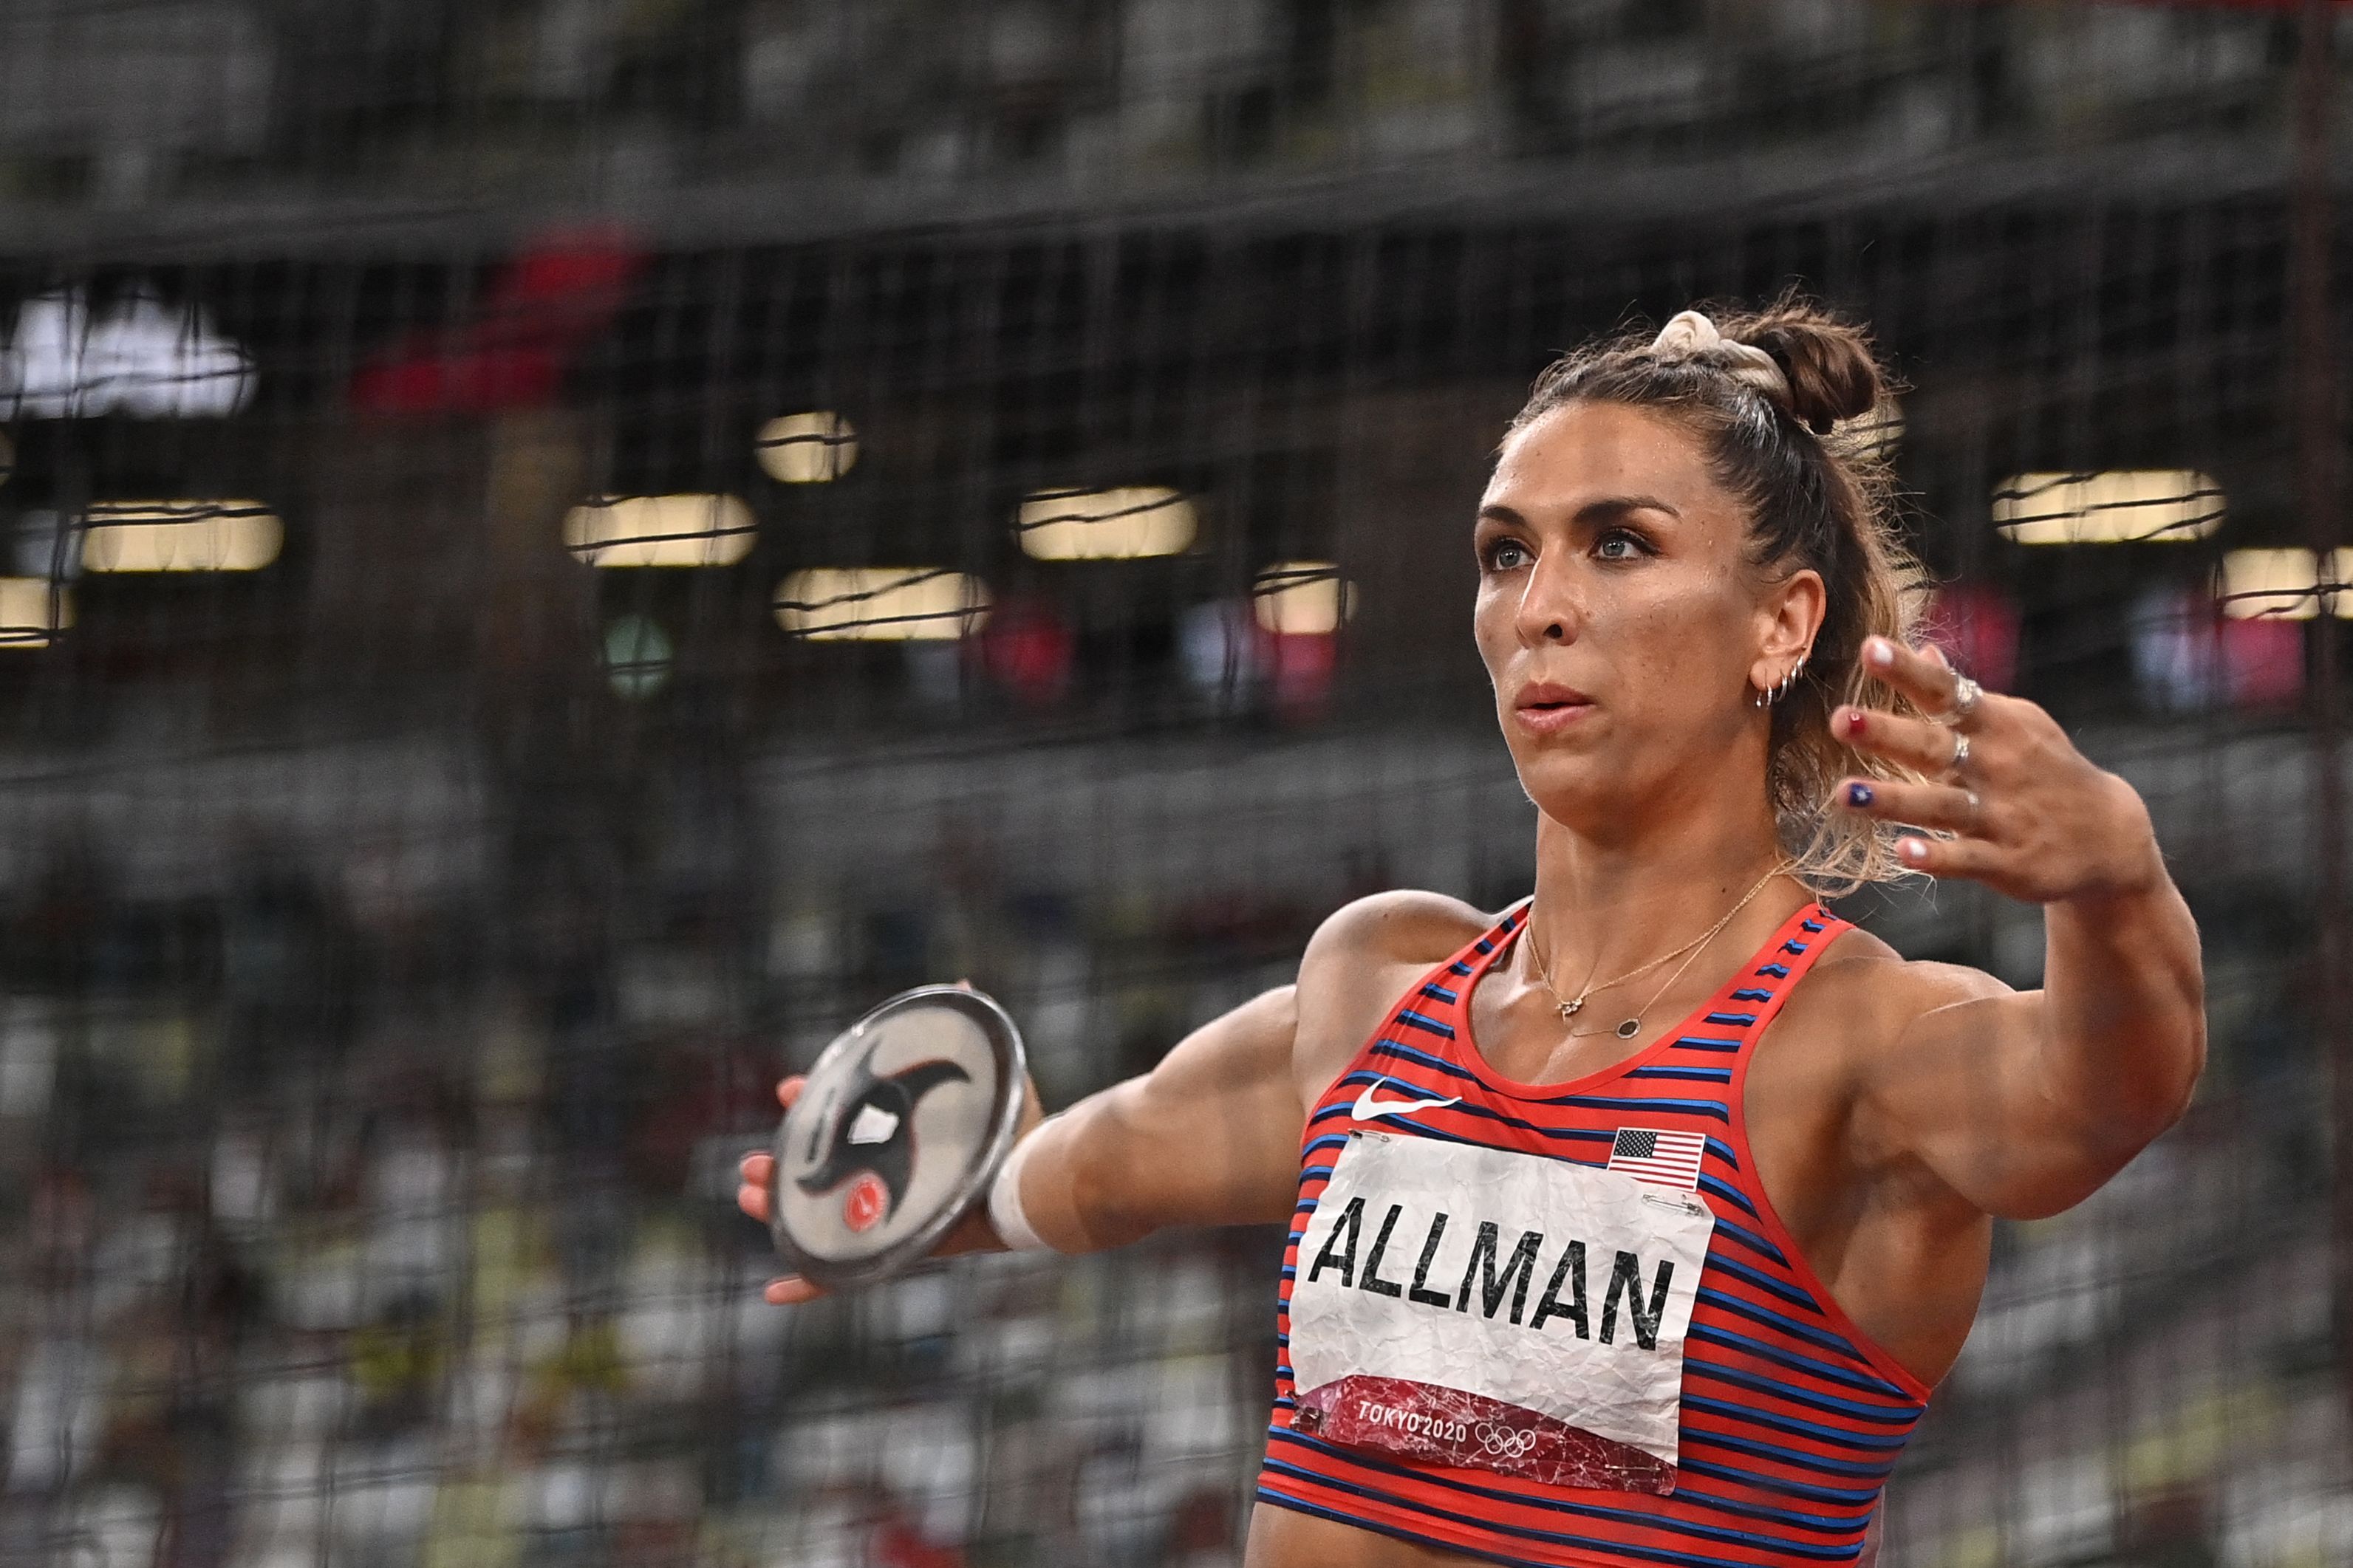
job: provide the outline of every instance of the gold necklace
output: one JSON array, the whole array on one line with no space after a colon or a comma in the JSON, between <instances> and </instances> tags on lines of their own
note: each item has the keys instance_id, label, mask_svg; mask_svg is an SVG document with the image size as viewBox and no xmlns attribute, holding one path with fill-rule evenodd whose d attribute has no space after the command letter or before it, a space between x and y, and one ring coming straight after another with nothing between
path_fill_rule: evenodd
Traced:
<instances>
[{"instance_id":1,"label":"gold necklace","mask_svg":"<svg viewBox=\"0 0 2353 1568\"><path fill-rule=\"evenodd\" d=\"M1550 980L1541 946L1533 939L1531 920L1529 952L1543 985L1553 997L1564 1026L1569 1023L1595 992L1605 991L1683 956L1683 962L1638 1011L1610 1030L1569 1030L1570 1038L1589 1037L1609 1032L1630 1040L1640 1033L1641 1018L1681 978L1699 954L1766 886L1788 870L1789 863L1784 859L1768 871L1708 930L1691 942L1605 982L1593 984L1590 973L1575 998L1564 998Z\"/></svg>"}]
</instances>

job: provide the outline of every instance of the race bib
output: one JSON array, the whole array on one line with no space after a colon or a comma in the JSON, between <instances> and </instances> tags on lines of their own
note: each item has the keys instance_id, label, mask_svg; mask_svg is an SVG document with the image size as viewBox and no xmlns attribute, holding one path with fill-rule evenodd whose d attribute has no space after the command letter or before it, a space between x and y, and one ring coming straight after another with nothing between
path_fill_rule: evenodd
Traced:
<instances>
[{"instance_id":1,"label":"race bib","mask_svg":"<svg viewBox=\"0 0 2353 1568\"><path fill-rule=\"evenodd\" d=\"M1342 1152L1301 1241L1289 1312L1297 1427L1339 1444L1378 1448L1423 1461L1493 1469L1557 1485L1667 1494L1674 1488L1683 1346L1715 1217L1699 1198L1611 1171L1436 1140L1356 1131Z\"/></svg>"}]
</instances>

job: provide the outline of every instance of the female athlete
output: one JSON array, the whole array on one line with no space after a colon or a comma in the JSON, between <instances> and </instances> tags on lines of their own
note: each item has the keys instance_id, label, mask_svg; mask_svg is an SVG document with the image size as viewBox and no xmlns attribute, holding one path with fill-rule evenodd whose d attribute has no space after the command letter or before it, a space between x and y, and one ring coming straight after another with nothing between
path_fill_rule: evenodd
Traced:
<instances>
[{"instance_id":1,"label":"female athlete","mask_svg":"<svg viewBox=\"0 0 2353 1568\"><path fill-rule=\"evenodd\" d=\"M1907 637L1905 573L1881 478L1839 430L1879 400L1881 373L1858 331L1805 305L1714 321L1687 310L1657 334L1576 352L1547 370L1507 434L1477 513L1475 635L1518 776L1538 810L1532 898L1495 916L1428 892L1386 892L1337 910L1307 943L1295 981L1200 1027L1152 1070L1032 1125L961 1245L1111 1248L1166 1226L1287 1222L1275 1407L1248 1548L1250 1568L1400 1568L1470 1561L1586 1567L1778 1568L1854 1561L1896 1455L1970 1328L1996 1217L2047 1216L2089 1195L2184 1110L2204 1055L2199 938L2133 789L2087 761L2041 708L1981 689ZM2045 984L2025 993L1965 967L1909 962L1819 903L1821 895L1906 873L1968 878L2045 909ZM765 1217L770 1164L752 1155L740 1203ZM806 1300L806 1282L782 1279L768 1300Z\"/></svg>"}]
</instances>

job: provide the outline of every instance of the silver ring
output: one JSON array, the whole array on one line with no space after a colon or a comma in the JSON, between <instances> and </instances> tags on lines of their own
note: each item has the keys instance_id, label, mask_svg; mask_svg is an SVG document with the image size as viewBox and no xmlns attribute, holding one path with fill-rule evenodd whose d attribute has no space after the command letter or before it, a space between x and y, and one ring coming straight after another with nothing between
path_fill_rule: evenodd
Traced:
<instances>
[{"instance_id":1,"label":"silver ring","mask_svg":"<svg viewBox=\"0 0 2353 1568\"><path fill-rule=\"evenodd\" d=\"M1983 689L1979 683L1966 675L1957 675L1952 705L1947 716L1956 724L1964 722L1971 717L1978 706L1983 694Z\"/></svg>"},{"instance_id":2,"label":"silver ring","mask_svg":"<svg viewBox=\"0 0 2353 1568\"><path fill-rule=\"evenodd\" d=\"M1967 733L1955 732L1955 750L1947 768L1947 774L1957 776L1967 766L1970 754L1970 738Z\"/></svg>"},{"instance_id":3,"label":"silver ring","mask_svg":"<svg viewBox=\"0 0 2353 1568\"><path fill-rule=\"evenodd\" d=\"M1981 817L1982 802L1976 791L1964 789L1970 826L1974 828L1978 823Z\"/></svg>"}]
</instances>

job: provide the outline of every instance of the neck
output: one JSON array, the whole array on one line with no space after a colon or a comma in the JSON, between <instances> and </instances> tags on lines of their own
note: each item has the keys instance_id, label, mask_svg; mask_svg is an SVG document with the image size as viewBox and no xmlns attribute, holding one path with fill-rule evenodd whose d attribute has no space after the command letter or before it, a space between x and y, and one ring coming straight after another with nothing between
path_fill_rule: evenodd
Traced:
<instances>
[{"instance_id":1,"label":"neck","mask_svg":"<svg viewBox=\"0 0 2353 1568\"><path fill-rule=\"evenodd\" d=\"M1539 814L1536 879L1529 931L1558 992L1573 996L1588 974L1599 981L1691 942L1725 915L1783 859L1770 810L1760 801L1756 811L1701 811L1638 834L1602 838ZM1795 880L1778 879L1765 886L1725 929L1729 939L1755 933L1741 950L1751 949L1804 901L1807 894Z\"/></svg>"}]
</instances>

